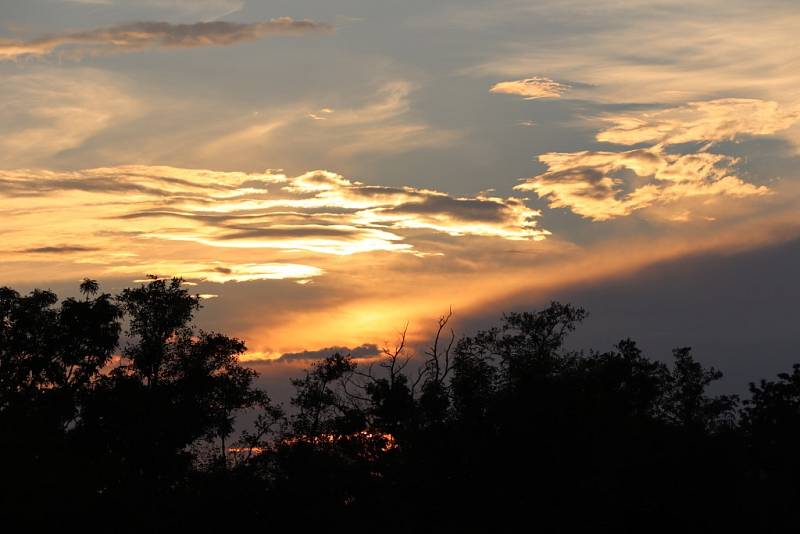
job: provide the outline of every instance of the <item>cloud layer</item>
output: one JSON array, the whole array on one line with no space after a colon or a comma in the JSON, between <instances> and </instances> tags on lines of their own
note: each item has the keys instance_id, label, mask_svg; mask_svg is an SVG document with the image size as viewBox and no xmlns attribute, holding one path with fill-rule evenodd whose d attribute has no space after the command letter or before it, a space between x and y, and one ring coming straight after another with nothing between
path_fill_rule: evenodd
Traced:
<instances>
[{"instance_id":1,"label":"cloud layer","mask_svg":"<svg viewBox=\"0 0 800 534\"><path fill-rule=\"evenodd\" d=\"M81 246L93 249L74 260L109 273L182 275L187 278L212 282L288 279L306 281L323 274L319 258L371 252L405 253L422 257L443 253L435 244L435 240L474 236L510 241L539 241L549 234L538 226L539 211L528 208L522 199L488 196L456 197L435 190L362 184L328 171L315 171L292 177L276 172L253 174L142 166L124 166L72 172L32 171L0 171L0 231L4 236L4 250L17 262L49 261L42 256L52 255L62 261ZM422 237L420 248L414 242Z\"/></svg>"},{"instance_id":2,"label":"cloud layer","mask_svg":"<svg viewBox=\"0 0 800 534\"><path fill-rule=\"evenodd\" d=\"M67 56L80 56L92 53L111 53L142 50L150 48L191 48L204 46L227 45L257 40L272 34L298 34L331 30L329 25L308 20L296 20L286 17L252 23L235 23L223 21L201 22L190 24L173 24L165 22L139 22L84 31L56 34L26 41L0 40L0 59L12 60L25 57L43 57L64 49Z\"/></svg>"}]
</instances>

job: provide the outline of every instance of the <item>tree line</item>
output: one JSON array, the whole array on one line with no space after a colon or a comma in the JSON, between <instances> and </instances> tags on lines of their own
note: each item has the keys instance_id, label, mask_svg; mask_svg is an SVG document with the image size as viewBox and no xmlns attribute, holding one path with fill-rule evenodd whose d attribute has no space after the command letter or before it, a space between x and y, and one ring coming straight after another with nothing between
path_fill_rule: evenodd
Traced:
<instances>
[{"instance_id":1,"label":"tree line","mask_svg":"<svg viewBox=\"0 0 800 534\"><path fill-rule=\"evenodd\" d=\"M459 339L449 327L450 314L441 317L429 348L413 358L402 335L397 346L364 361L339 353L315 362L292 382L295 394L285 407L254 386L257 373L239 363L246 346L241 340L196 328L193 321L201 302L177 279L153 279L112 297L88 278L80 286L81 297L60 300L52 291L35 290L26 295L0 287L0 525L30 531L77 528L84 532L200 532L243 528L372 532L494 532L591 530L601 532L708 532L746 528L766 532L795 531L800 477L800 368L751 385L748 398L708 393L721 372L701 365L687 348L675 349L670 363L647 358L630 338L606 352L567 350L565 340L588 314L578 307L554 302L540 311L504 314L497 326ZM235 418L247 409L255 413L253 425L235 434Z\"/></svg>"}]
</instances>

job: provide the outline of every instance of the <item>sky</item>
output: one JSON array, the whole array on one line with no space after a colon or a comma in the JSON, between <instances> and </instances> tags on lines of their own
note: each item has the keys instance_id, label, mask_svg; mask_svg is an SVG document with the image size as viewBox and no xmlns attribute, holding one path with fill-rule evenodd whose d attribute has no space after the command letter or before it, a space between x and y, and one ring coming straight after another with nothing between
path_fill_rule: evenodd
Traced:
<instances>
[{"instance_id":1,"label":"sky","mask_svg":"<svg viewBox=\"0 0 800 534\"><path fill-rule=\"evenodd\" d=\"M245 339L249 349L243 359L270 377L285 374L336 348L365 358L394 343L406 325L412 347L428 341L439 316L452 309L459 334L491 325L503 311L535 309L555 298L586 306L592 315L575 343L605 349L624 336L638 338L658 357L674 346L693 345L705 360L731 373L734 388L795 361L800 225L800 47L796 46L800 7L795 0L608 0L377 1L373 0L0 0L0 284L19 288L48 287L70 295L84 276L98 279L112 293L148 276L182 276L203 299L200 325Z\"/></svg>"}]
</instances>

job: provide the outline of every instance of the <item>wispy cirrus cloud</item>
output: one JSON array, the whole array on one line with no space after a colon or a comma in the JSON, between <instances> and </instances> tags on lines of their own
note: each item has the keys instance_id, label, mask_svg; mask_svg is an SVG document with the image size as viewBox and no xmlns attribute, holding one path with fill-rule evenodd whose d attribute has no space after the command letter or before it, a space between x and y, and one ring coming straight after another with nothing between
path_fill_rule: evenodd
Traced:
<instances>
[{"instance_id":1,"label":"wispy cirrus cloud","mask_svg":"<svg viewBox=\"0 0 800 534\"><path fill-rule=\"evenodd\" d=\"M411 112L412 84L402 79L382 83L361 102L341 107L323 107L310 110L308 105L304 104L247 116L235 121L211 140L205 139L195 145L193 158L207 161L222 159L244 164L264 158L265 151L272 150L286 162L289 153L300 152L305 160L307 152L323 153L336 160L350 160L366 154L389 154L409 152L418 149L432 149L450 146L463 135L457 130L438 127L423 119L415 118Z\"/></svg>"},{"instance_id":2,"label":"wispy cirrus cloud","mask_svg":"<svg viewBox=\"0 0 800 534\"><path fill-rule=\"evenodd\" d=\"M240 11L244 6L244 2L240 0L59 0L66 3L87 4L97 6L107 6L115 8L125 7L136 8L153 8L169 12L176 12L188 16L210 18L216 18Z\"/></svg>"},{"instance_id":3,"label":"wispy cirrus cloud","mask_svg":"<svg viewBox=\"0 0 800 534\"><path fill-rule=\"evenodd\" d=\"M288 35L332 30L330 25L309 20L296 20L286 17L251 23L236 23L223 21L201 22L190 24L173 24L166 22L138 22L97 29L60 33L29 40L0 40L0 59L11 60L28 57L43 57L62 50L67 57L77 57L94 53L113 53L137 51L153 48L190 48L206 46L222 46L258 40L270 35L280 34Z\"/></svg>"},{"instance_id":4,"label":"wispy cirrus cloud","mask_svg":"<svg viewBox=\"0 0 800 534\"><path fill-rule=\"evenodd\" d=\"M611 125L597 134L598 141L627 145L646 143L674 144L694 142L714 142L730 140L746 136L770 135L789 128L800 119L800 108L795 107L788 109L776 102L757 99L728 98L705 101L690 102L685 105L656 111L605 115L602 119Z\"/></svg>"},{"instance_id":5,"label":"wispy cirrus cloud","mask_svg":"<svg viewBox=\"0 0 800 534\"><path fill-rule=\"evenodd\" d=\"M38 69L4 76L2 102L0 106L0 168L43 166L51 158L80 147L105 130L122 125L145 114L151 104L130 91L123 77L93 69L79 68L66 71L42 70Z\"/></svg>"},{"instance_id":6,"label":"wispy cirrus cloud","mask_svg":"<svg viewBox=\"0 0 800 534\"><path fill-rule=\"evenodd\" d=\"M515 95L524 97L526 100L530 100L548 98L559 98L570 89L570 86L555 81L546 77L536 76L531 78L509 81L505 81L494 84L490 89L490 93Z\"/></svg>"},{"instance_id":7,"label":"wispy cirrus cloud","mask_svg":"<svg viewBox=\"0 0 800 534\"><path fill-rule=\"evenodd\" d=\"M491 49L483 61L462 71L472 75L514 77L528 75L532 65L558 79L576 80L591 86L590 97L600 102L675 103L722 97L754 97L779 101L796 94L800 53L794 45L800 14L793 3L782 0L764 0L756 10L749 0L712 0L696 3L691 10L676 0L644 0L599 3L586 0L547 0L536 2L505 0L500 4L484 4L442 12L439 23L471 30L502 27L508 35L500 49ZM559 32L529 30L535 28L559 28Z\"/></svg>"}]
</instances>

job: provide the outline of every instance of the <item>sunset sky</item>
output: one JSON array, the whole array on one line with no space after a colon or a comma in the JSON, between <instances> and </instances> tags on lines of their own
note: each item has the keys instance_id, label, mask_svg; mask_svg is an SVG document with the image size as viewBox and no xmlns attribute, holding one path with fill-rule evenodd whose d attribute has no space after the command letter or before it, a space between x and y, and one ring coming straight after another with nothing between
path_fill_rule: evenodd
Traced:
<instances>
[{"instance_id":1,"label":"sunset sky","mask_svg":"<svg viewBox=\"0 0 800 534\"><path fill-rule=\"evenodd\" d=\"M800 180L800 7L796 0L488 0L482 1L272 0L0 0L0 284L24 290L42 286L73 295L81 277L94 277L111 293L153 274L184 277L205 300L200 325L244 338L250 348L246 358L267 375L309 360L322 349L339 346L365 357L394 340L407 323L414 344L428 339L439 315L452 307L458 332L488 326L504 311L532 309L554 298L586 306L592 315L575 343L607 350L620 337L635 336L658 358L674 346L693 345L701 359L725 370L735 385L777 371L799 358Z\"/></svg>"}]
</instances>

